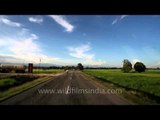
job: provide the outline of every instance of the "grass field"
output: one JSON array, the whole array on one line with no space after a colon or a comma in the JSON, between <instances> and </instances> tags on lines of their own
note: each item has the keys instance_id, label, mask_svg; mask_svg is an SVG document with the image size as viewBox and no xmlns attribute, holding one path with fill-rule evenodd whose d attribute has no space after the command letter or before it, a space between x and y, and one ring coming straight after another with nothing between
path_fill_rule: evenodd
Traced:
<instances>
[{"instance_id":1,"label":"grass field","mask_svg":"<svg viewBox=\"0 0 160 120\"><path fill-rule=\"evenodd\" d=\"M112 69L101 70L103 69L98 70L94 69L85 69L84 72L97 78L103 79L101 80L108 82L106 81L111 82L124 87L129 88L140 91L154 95L160 97L160 70L146 70L146 72L140 73L133 72L129 73L123 73L120 69L110 70Z\"/></svg>"},{"instance_id":2,"label":"grass field","mask_svg":"<svg viewBox=\"0 0 160 120\"><path fill-rule=\"evenodd\" d=\"M36 76L28 75L28 76L14 75L15 76L11 76L5 77L0 79L0 91L4 91L12 87L13 87L23 84L27 82L32 81L36 79L40 78L40 76Z\"/></svg>"},{"instance_id":3,"label":"grass field","mask_svg":"<svg viewBox=\"0 0 160 120\"><path fill-rule=\"evenodd\" d=\"M41 69L33 69L33 73L40 73L53 74L64 72L64 70L62 69L45 69L47 70Z\"/></svg>"}]
</instances>

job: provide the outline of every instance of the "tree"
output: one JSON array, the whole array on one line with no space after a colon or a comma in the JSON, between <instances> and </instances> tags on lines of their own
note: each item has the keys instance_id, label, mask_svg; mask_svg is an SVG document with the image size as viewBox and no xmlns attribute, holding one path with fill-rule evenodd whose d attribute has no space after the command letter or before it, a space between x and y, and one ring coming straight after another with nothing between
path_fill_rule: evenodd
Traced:
<instances>
[{"instance_id":1,"label":"tree","mask_svg":"<svg viewBox=\"0 0 160 120\"><path fill-rule=\"evenodd\" d=\"M68 65L67 67L66 65L64 68L65 71L69 69Z\"/></svg>"},{"instance_id":2,"label":"tree","mask_svg":"<svg viewBox=\"0 0 160 120\"><path fill-rule=\"evenodd\" d=\"M138 72L144 72L146 68L146 66L141 62L136 62L134 66L134 69Z\"/></svg>"},{"instance_id":3,"label":"tree","mask_svg":"<svg viewBox=\"0 0 160 120\"><path fill-rule=\"evenodd\" d=\"M77 68L77 69L82 70L84 69L82 64L80 63L78 63Z\"/></svg>"},{"instance_id":4,"label":"tree","mask_svg":"<svg viewBox=\"0 0 160 120\"><path fill-rule=\"evenodd\" d=\"M132 66L132 65L130 61L126 59L124 59L123 64L123 66L122 71L128 73L130 70L131 72Z\"/></svg>"}]
</instances>

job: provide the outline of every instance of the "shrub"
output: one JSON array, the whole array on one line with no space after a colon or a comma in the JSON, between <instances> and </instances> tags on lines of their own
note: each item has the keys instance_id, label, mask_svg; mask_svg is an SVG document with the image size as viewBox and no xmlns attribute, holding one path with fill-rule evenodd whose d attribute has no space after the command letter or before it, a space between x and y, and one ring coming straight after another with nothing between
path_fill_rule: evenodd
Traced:
<instances>
[{"instance_id":1,"label":"shrub","mask_svg":"<svg viewBox=\"0 0 160 120\"><path fill-rule=\"evenodd\" d=\"M132 70L132 65L130 61L126 59L123 61L123 66L122 71L127 73Z\"/></svg>"},{"instance_id":2,"label":"shrub","mask_svg":"<svg viewBox=\"0 0 160 120\"><path fill-rule=\"evenodd\" d=\"M84 69L82 64L80 63L78 63L77 68L77 69L82 70Z\"/></svg>"},{"instance_id":3,"label":"shrub","mask_svg":"<svg viewBox=\"0 0 160 120\"><path fill-rule=\"evenodd\" d=\"M134 66L134 69L138 72L144 72L146 68L146 66L141 62L136 62Z\"/></svg>"}]
</instances>

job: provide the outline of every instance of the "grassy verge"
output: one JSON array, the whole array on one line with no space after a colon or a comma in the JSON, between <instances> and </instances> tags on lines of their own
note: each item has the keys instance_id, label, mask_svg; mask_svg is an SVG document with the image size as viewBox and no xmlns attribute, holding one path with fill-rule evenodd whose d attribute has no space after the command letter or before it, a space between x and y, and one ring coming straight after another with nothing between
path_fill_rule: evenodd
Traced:
<instances>
[{"instance_id":1,"label":"grassy verge","mask_svg":"<svg viewBox=\"0 0 160 120\"><path fill-rule=\"evenodd\" d=\"M0 79L0 91L4 91L12 87L14 87L25 83L36 79L40 78L40 76L30 75L24 75L26 76L22 75L16 75L12 76L8 76L7 78L7 76L3 78Z\"/></svg>"},{"instance_id":2,"label":"grassy verge","mask_svg":"<svg viewBox=\"0 0 160 120\"><path fill-rule=\"evenodd\" d=\"M108 84L112 86L120 87L125 90L124 94L125 98L126 96L139 103L142 104L151 103L149 104L159 103L160 93L160 86L159 88L160 82L160 71L154 70L149 70L144 73L124 73L120 71L122 70L84 70L84 73L86 73L97 78L102 82Z\"/></svg>"},{"instance_id":3,"label":"grassy verge","mask_svg":"<svg viewBox=\"0 0 160 120\"><path fill-rule=\"evenodd\" d=\"M37 85L46 81L50 79L51 77L48 76L46 77L39 78L29 82L23 84L19 86L13 87L5 91L0 91L0 101L2 101L19 93L28 89Z\"/></svg>"},{"instance_id":4,"label":"grassy verge","mask_svg":"<svg viewBox=\"0 0 160 120\"><path fill-rule=\"evenodd\" d=\"M53 74L64 72L64 70L60 69L45 69L47 70L43 69L35 69L34 68L33 73L38 73L38 74L42 73Z\"/></svg>"}]
</instances>

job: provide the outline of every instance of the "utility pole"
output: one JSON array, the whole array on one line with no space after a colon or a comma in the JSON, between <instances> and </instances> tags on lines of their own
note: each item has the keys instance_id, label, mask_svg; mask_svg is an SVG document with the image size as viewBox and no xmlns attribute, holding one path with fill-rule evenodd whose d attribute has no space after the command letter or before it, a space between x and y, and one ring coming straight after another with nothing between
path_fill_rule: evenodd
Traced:
<instances>
[{"instance_id":1,"label":"utility pole","mask_svg":"<svg viewBox=\"0 0 160 120\"><path fill-rule=\"evenodd\" d=\"M40 57L39 67L40 69L41 59Z\"/></svg>"}]
</instances>

